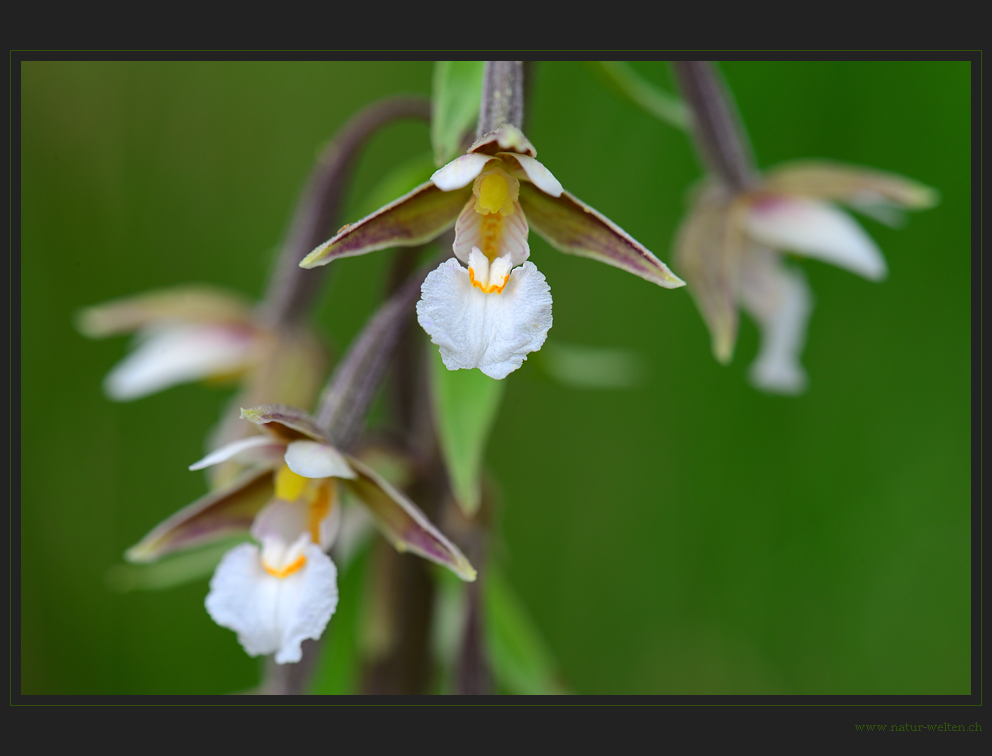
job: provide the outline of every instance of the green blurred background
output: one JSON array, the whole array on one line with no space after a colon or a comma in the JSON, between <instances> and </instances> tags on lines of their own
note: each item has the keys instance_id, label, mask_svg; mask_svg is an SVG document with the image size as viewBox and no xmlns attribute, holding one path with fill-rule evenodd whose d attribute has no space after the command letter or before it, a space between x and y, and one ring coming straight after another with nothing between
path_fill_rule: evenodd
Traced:
<instances>
[{"instance_id":1,"label":"green blurred background","mask_svg":"<svg viewBox=\"0 0 992 756\"><path fill-rule=\"evenodd\" d=\"M662 290L614 268L557 253L532 234L532 259L547 277L555 299L550 342L625 348L642 355L648 378L630 391L587 391L556 384L533 358L511 377L487 457L502 500L496 557L557 658L565 683L577 693L970 693L970 295L970 66L964 62L732 62L722 64L763 167L798 158L827 158L901 173L939 189L943 202L896 230L861 220L886 254L891 276L879 285L821 263L802 261L816 297L804 360L811 384L799 398L761 395L745 379L757 346L757 329L745 318L735 361L721 368L710 355L708 334L688 292ZM393 93L430 94L430 63L108 62L24 62L21 71L22 242L21 689L23 693L223 693L256 685L261 666L203 611L207 579L166 591L117 594L107 588L105 574L150 527L205 491L202 476L188 472L231 389L180 386L135 403L113 404L101 395L100 379L125 352L125 339L88 342L71 325L79 307L188 280L221 284L254 297L262 293L273 254L319 147L361 105ZM541 159L569 190L604 213L668 262L688 189L701 173L687 137L614 96L584 63L539 64L527 129ZM338 350L345 347L377 302L389 254L341 261L322 301L317 321ZM358 164L351 213L392 165L429 150L427 125L404 121L375 136ZM637 70L661 86L672 86L666 62L643 62Z\"/></svg>"}]
</instances>

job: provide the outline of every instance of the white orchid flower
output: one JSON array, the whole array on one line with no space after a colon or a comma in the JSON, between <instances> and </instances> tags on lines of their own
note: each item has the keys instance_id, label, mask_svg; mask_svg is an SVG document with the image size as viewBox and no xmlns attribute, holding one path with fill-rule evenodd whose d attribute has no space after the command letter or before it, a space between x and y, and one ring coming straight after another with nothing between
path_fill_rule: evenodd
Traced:
<instances>
[{"instance_id":1,"label":"white orchid flower","mask_svg":"<svg viewBox=\"0 0 992 756\"><path fill-rule=\"evenodd\" d=\"M851 216L832 204L839 201L888 222L898 219L900 209L924 209L936 203L935 191L906 178L867 169L826 163L806 162L771 169L753 188L736 193L712 180L699 194L677 237L676 256L710 331L714 355L723 364L730 361L737 338L739 305L759 323L762 345L749 373L752 383L760 389L780 393L798 393L806 387L807 376L799 360L805 341L808 318L813 306L812 294L801 270L785 265L782 251L828 262L876 282L887 275L886 261L876 244Z\"/></svg>"},{"instance_id":2,"label":"white orchid flower","mask_svg":"<svg viewBox=\"0 0 992 756\"><path fill-rule=\"evenodd\" d=\"M564 190L556 178L536 157L536 150L518 129L505 125L477 141L467 153L437 170L429 182L347 228L304 258L302 267L317 267L340 257L353 256L388 247L422 244L455 225L454 257L426 276L417 310L419 322L440 350L445 366L452 370L475 368L498 380L520 367L527 355L541 347L552 324L550 287L529 258L529 222L557 250L590 257L626 270L668 289L684 285L661 261L612 222Z\"/></svg>"},{"instance_id":3,"label":"white orchid flower","mask_svg":"<svg viewBox=\"0 0 992 756\"><path fill-rule=\"evenodd\" d=\"M302 640L320 638L337 605L336 568L327 553L339 530L342 517L338 487L345 486L368 509L381 532L401 551L410 551L451 569L464 580L475 580L476 572L458 549L439 532L413 503L359 460L337 451L306 413L281 405L268 405L242 411L242 416L263 428L263 434L237 440L209 454L189 468L197 470L234 460L249 468L232 483L213 492L167 519L125 554L131 562L151 562L165 555L248 530L257 543L240 544L224 555L213 576L206 602L208 613L219 625L234 630L248 655L274 654L277 664L300 661Z\"/></svg>"}]
</instances>

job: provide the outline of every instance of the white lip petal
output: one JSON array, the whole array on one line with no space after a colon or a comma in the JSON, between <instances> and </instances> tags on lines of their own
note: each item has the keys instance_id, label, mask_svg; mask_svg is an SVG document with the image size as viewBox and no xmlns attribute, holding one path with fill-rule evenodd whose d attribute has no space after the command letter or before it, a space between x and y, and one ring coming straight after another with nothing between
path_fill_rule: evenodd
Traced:
<instances>
[{"instance_id":1,"label":"white lip petal","mask_svg":"<svg viewBox=\"0 0 992 756\"><path fill-rule=\"evenodd\" d=\"M874 242L849 215L827 203L787 197L774 197L751 204L747 217L747 231L755 242L773 249L788 250L831 263L872 280L882 280L888 272L884 258Z\"/></svg>"},{"instance_id":2,"label":"white lip petal","mask_svg":"<svg viewBox=\"0 0 992 756\"><path fill-rule=\"evenodd\" d=\"M262 565L259 548L252 544L241 544L227 553L218 566L210 582L210 591L205 602L208 613L217 624L235 631L241 644L250 656L275 653L275 661L279 664L297 662L302 658L301 644L304 639L320 637L337 606L338 596L335 565L319 547L311 543L304 550L305 566L283 579L269 574Z\"/></svg>"},{"instance_id":3,"label":"white lip petal","mask_svg":"<svg viewBox=\"0 0 992 756\"><path fill-rule=\"evenodd\" d=\"M431 177L431 181L442 191L452 191L466 186L472 182L481 172L486 163L493 159L490 155L478 154L467 154L455 159L436 171Z\"/></svg>"},{"instance_id":4,"label":"white lip petal","mask_svg":"<svg viewBox=\"0 0 992 756\"><path fill-rule=\"evenodd\" d=\"M544 193L554 197L560 197L563 191L563 187L550 171L539 161L535 158L520 154L514 154L513 157L517 160L531 182Z\"/></svg>"},{"instance_id":5,"label":"white lip petal","mask_svg":"<svg viewBox=\"0 0 992 756\"><path fill-rule=\"evenodd\" d=\"M428 275L422 287L422 296L417 306L418 321L439 348L444 363L450 370L477 368L492 378L501 379L520 366L528 354L540 349L552 324L550 289L544 277L530 261L511 272L508 283L501 293L486 294L472 285L467 272L455 259L449 259Z\"/></svg>"},{"instance_id":6,"label":"white lip petal","mask_svg":"<svg viewBox=\"0 0 992 756\"><path fill-rule=\"evenodd\" d=\"M299 475L309 478L352 478L357 477L342 455L335 449L329 445L317 442L300 440L289 443L286 449L285 461L290 470Z\"/></svg>"},{"instance_id":7,"label":"white lip petal","mask_svg":"<svg viewBox=\"0 0 992 756\"><path fill-rule=\"evenodd\" d=\"M151 334L106 376L103 389L113 399L122 401L136 399L174 385L246 368L250 361L254 340L250 331L198 325L170 327Z\"/></svg>"},{"instance_id":8,"label":"white lip petal","mask_svg":"<svg viewBox=\"0 0 992 756\"><path fill-rule=\"evenodd\" d=\"M758 322L761 332L761 342L758 356L750 367L750 379L757 388L774 393L795 394L805 390L807 379L806 373L799 360L805 343L808 319L813 305L813 298L802 271L785 267L774 252L766 249L750 249L742 260L741 299L744 309Z\"/></svg>"},{"instance_id":9,"label":"white lip petal","mask_svg":"<svg viewBox=\"0 0 992 756\"><path fill-rule=\"evenodd\" d=\"M270 458L274 461L280 458L284 451L284 445L275 441L270 435L257 435L234 441L215 450L200 460L190 465L188 469L192 471L203 469L239 456L239 461L249 462Z\"/></svg>"},{"instance_id":10,"label":"white lip petal","mask_svg":"<svg viewBox=\"0 0 992 756\"><path fill-rule=\"evenodd\" d=\"M251 528L251 535L257 540L263 543L269 551L287 551L297 542L301 535L308 533L309 519L309 508L305 502L289 502L274 498L257 514ZM272 562L277 562L280 558L273 557Z\"/></svg>"},{"instance_id":11,"label":"white lip petal","mask_svg":"<svg viewBox=\"0 0 992 756\"><path fill-rule=\"evenodd\" d=\"M509 253L513 265L519 265L529 258L528 227L525 215L518 202L514 202L514 212L506 216L501 216L501 235L495 257L500 257ZM483 230L483 215L475 211L475 197L473 196L467 204L456 221L453 251L456 257L467 264L473 247L484 249Z\"/></svg>"}]
</instances>

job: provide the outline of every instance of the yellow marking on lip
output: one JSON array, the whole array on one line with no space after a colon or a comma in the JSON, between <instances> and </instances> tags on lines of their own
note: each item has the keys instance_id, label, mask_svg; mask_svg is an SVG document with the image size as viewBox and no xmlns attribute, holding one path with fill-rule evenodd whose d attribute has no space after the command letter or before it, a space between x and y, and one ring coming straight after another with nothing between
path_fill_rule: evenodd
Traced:
<instances>
[{"instance_id":1,"label":"yellow marking on lip","mask_svg":"<svg viewBox=\"0 0 992 756\"><path fill-rule=\"evenodd\" d=\"M481 213L498 213L506 202L509 192L509 187L505 178L497 172L485 176L480 183L478 198L476 205L477 211Z\"/></svg>"},{"instance_id":2,"label":"yellow marking on lip","mask_svg":"<svg viewBox=\"0 0 992 756\"><path fill-rule=\"evenodd\" d=\"M499 255L498 245L502 236L503 226L503 217L498 213L484 215L481 221L481 231L482 251L490 261L491 264Z\"/></svg>"},{"instance_id":3,"label":"yellow marking on lip","mask_svg":"<svg viewBox=\"0 0 992 756\"><path fill-rule=\"evenodd\" d=\"M308 529L314 543L320 544L320 523L329 513L334 503L334 495L333 482L328 481L319 486L316 494L308 509Z\"/></svg>"},{"instance_id":4,"label":"yellow marking on lip","mask_svg":"<svg viewBox=\"0 0 992 756\"><path fill-rule=\"evenodd\" d=\"M310 479L295 473L284 463L277 472L275 478L275 495L278 499L289 502L293 502L299 499L310 482Z\"/></svg>"},{"instance_id":5,"label":"yellow marking on lip","mask_svg":"<svg viewBox=\"0 0 992 756\"><path fill-rule=\"evenodd\" d=\"M492 284L485 286L475 278L474 272L472 268L469 268L469 274L472 285L487 294L494 293L502 293L509 279L509 274L504 275L503 279L501 284Z\"/></svg>"},{"instance_id":6,"label":"yellow marking on lip","mask_svg":"<svg viewBox=\"0 0 992 756\"><path fill-rule=\"evenodd\" d=\"M262 564L267 573L280 579L285 578L301 569L306 563L306 559L305 555L300 555L296 560L289 565L281 569L277 569L272 567L263 560Z\"/></svg>"}]
</instances>

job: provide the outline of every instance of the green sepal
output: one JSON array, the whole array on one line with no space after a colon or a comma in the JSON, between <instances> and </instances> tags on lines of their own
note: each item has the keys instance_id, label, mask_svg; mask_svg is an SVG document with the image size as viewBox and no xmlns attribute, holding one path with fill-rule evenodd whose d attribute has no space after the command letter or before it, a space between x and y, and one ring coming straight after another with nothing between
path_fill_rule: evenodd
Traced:
<instances>
[{"instance_id":1,"label":"green sepal","mask_svg":"<svg viewBox=\"0 0 992 756\"><path fill-rule=\"evenodd\" d=\"M520 182L519 201L532 228L554 247L563 252L589 257L622 269L665 288L683 287L686 283L671 272L663 262L613 222L565 190L560 197L553 197L541 191L528 182Z\"/></svg>"},{"instance_id":2,"label":"green sepal","mask_svg":"<svg viewBox=\"0 0 992 756\"><path fill-rule=\"evenodd\" d=\"M427 182L355 223L344 226L336 235L310 252L300 263L300 267L312 268L324 265L338 258L362 255L377 250L400 246L415 246L434 239L453 225L472 193L471 187L449 192L440 191L432 182Z\"/></svg>"},{"instance_id":3,"label":"green sepal","mask_svg":"<svg viewBox=\"0 0 992 756\"><path fill-rule=\"evenodd\" d=\"M481 476L485 450L505 385L503 381L494 380L477 370L448 370L444 365L438 350L431 347L432 380L435 417L442 451L454 495L463 512L470 518L475 514L481 502Z\"/></svg>"},{"instance_id":4,"label":"green sepal","mask_svg":"<svg viewBox=\"0 0 992 756\"><path fill-rule=\"evenodd\" d=\"M297 408L286 405L276 404L269 404L251 408L241 408L241 418L252 422L279 439L288 442L299 440L310 440L330 444L329 440L321 428L317 425L309 414Z\"/></svg>"},{"instance_id":5,"label":"green sepal","mask_svg":"<svg viewBox=\"0 0 992 756\"><path fill-rule=\"evenodd\" d=\"M448 568L464 581L475 581L476 571L459 549L438 530L415 504L370 468L355 458L346 455L347 461L357 475L354 479L341 479L341 483L364 504L373 517L381 533L400 552L408 551Z\"/></svg>"},{"instance_id":6,"label":"green sepal","mask_svg":"<svg viewBox=\"0 0 992 756\"><path fill-rule=\"evenodd\" d=\"M247 535L256 515L272 497L274 491L272 469L264 466L247 470L230 483L207 494L162 522L125 553L126 560L133 563L151 562L171 553L196 547L235 535Z\"/></svg>"},{"instance_id":7,"label":"green sepal","mask_svg":"<svg viewBox=\"0 0 992 756\"><path fill-rule=\"evenodd\" d=\"M473 128L478 118L481 105L481 94L485 61L436 61L433 74L431 104L432 108L430 132L436 166L440 167L464 151L462 141L466 132Z\"/></svg>"}]
</instances>

